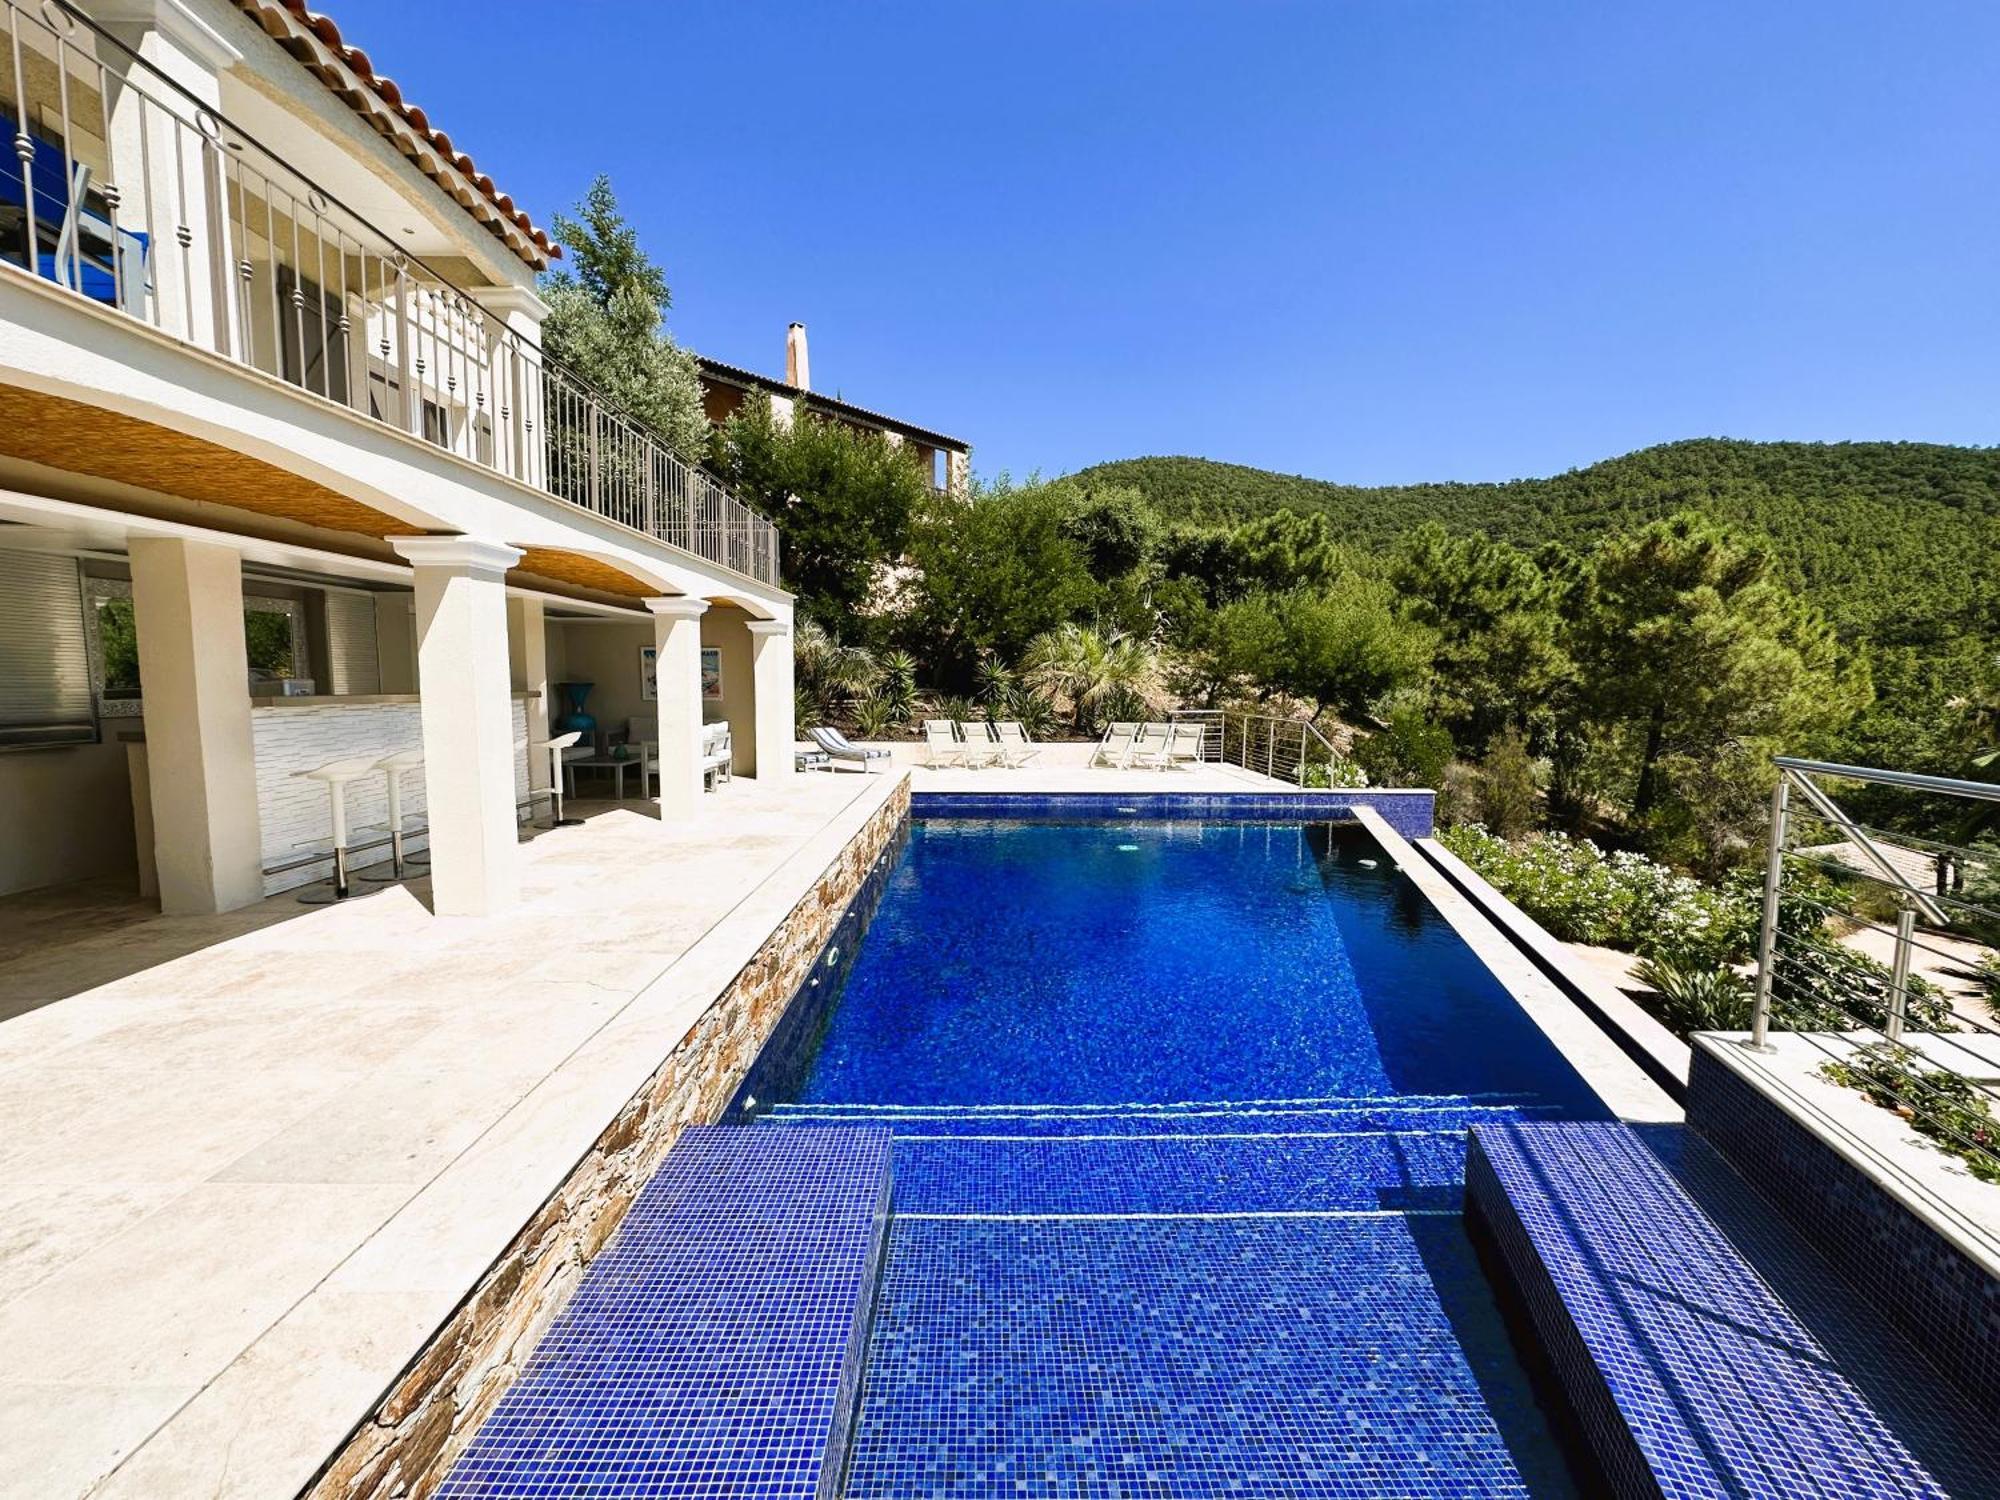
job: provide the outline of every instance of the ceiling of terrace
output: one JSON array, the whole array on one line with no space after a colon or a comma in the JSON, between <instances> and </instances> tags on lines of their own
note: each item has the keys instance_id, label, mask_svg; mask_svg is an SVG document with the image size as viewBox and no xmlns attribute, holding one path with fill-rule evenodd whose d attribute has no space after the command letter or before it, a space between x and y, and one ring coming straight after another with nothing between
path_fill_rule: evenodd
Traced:
<instances>
[{"instance_id":1,"label":"ceiling of terrace","mask_svg":"<svg viewBox=\"0 0 2000 1500\"><path fill-rule=\"evenodd\" d=\"M324 546L327 532L366 540L369 554L390 557L382 538L422 535L425 530L266 461L213 442L131 416L62 397L0 384L0 457L107 483L87 498L148 516L274 540L296 540L311 532ZM509 581L626 602L660 594L662 589L592 556L564 549L530 547Z\"/></svg>"}]
</instances>

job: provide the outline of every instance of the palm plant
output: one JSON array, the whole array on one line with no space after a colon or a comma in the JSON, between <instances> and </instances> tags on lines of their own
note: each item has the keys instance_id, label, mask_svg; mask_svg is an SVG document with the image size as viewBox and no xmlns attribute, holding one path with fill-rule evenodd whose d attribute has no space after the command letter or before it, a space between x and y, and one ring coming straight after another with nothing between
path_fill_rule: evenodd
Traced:
<instances>
[{"instance_id":1,"label":"palm plant","mask_svg":"<svg viewBox=\"0 0 2000 1500\"><path fill-rule=\"evenodd\" d=\"M856 701L869 695L885 675L883 668L865 648L842 646L817 624L806 620L797 626L794 643L795 703L802 723L833 724L848 717Z\"/></svg>"},{"instance_id":2,"label":"palm plant","mask_svg":"<svg viewBox=\"0 0 2000 1500\"><path fill-rule=\"evenodd\" d=\"M1122 713L1141 717L1161 700L1158 654L1148 642L1115 632L1107 633L1071 622L1034 638L1023 658L1021 676L1029 685L1045 693L1068 712L1073 726L1081 734L1092 734L1101 722Z\"/></svg>"}]
</instances>

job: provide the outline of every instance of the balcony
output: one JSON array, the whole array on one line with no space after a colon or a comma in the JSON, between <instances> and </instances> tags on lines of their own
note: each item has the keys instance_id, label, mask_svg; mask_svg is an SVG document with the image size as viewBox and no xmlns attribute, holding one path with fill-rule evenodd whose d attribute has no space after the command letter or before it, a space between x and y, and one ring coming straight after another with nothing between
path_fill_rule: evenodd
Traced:
<instances>
[{"instance_id":1,"label":"balcony","mask_svg":"<svg viewBox=\"0 0 2000 1500\"><path fill-rule=\"evenodd\" d=\"M327 401L738 575L774 587L780 574L777 532L583 378L541 351L510 287L464 288L394 242L390 235L59 0L28 6L0 0L0 129L13 148L0 159L0 264L323 401Z\"/></svg>"}]
</instances>

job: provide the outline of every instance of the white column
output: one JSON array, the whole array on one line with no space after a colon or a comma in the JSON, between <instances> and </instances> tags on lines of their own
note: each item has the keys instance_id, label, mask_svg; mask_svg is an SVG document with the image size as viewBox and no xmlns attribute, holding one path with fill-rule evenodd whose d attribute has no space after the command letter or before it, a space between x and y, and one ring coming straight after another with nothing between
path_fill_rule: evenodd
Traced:
<instances>
[{"instance_id":1,"label":"white column","mask_svg":"<svg viewBox=\"0 0 2000 1500\"><path fill-rule=\"evenodd\" d=\"M751 638L754 724L754 773L760 780L792 775L795 768L796 729L794 718L794 665L790 623L782 620L750 620L745 624Z\"/></svg>"},{"instance_id":2,"label":"white column","mask_svg":"<svg viewBox=\"0 0 2000 1500\"><path fill-rule=\"evenodd\" d=\"M391 538L391 546L413 566L416 601L417 652L434 909L438 915L483 915L506 909L518 899L519 886L505 574L524 555L516 547L469 536Z\"/></svg>"},{"instance_id":3,"label":"white column","mask_svg":"<svg viewBox=\"0 0 2000 1500\"><path fill-rule=\"evenodd\" d=\"M647 599L645 603L654 616L660 785L660 815L663 822L691 819L699 807L703 781L700 759L702 712L700 673L700 617L709 607L704 599L682 596Z\"/></svg>"},{"instance_id":4,"label":"white column","mask_svg":"<svg viewBox=\"0 0 2000 1500\"><path fill-rule=\"evenodd\" d=\"M946 450L945 463L945 489L948 494L962 498L968 494L970 485L969 450Z\"/></svg>"},{"instance_id":5,"label":"white column","mask_svg":"<svg viewBox=\"0 0 2000 1500\"><path fill-rule=\"evenodd\" d=\"M546 622L543 601L539 598L515 596L507 599L510 681L513 692L532 694L526 705L527 735L530 744L549 738L549 693ZM531 753L528 760L531 789L546 790L551 776L547 754Z\"/></svg>"},{"instance_id":6,"label":"white column","mask_svg":"<svg viewBox=\"0 0 2000 1500\"><path fill-rule=\"evenodd\" d=\"M174 538L135 538L129 546L139 666L143 689L149 784L161 909L169 915L216 913L262 900L261 850L239 552L229 546Z\"/></svg>"}]
</instances>

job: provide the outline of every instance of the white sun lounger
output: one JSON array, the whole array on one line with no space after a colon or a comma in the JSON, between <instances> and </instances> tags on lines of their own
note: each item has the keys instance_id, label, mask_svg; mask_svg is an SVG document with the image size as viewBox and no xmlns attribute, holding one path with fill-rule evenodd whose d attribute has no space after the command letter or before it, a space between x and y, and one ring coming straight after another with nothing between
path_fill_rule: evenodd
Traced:
<instances>
[{"instance_id":1,"label":"white sun lounger","mask_svg":"<svg viewBox=\"0 0 2000 1500\"><path fill-rule=\"evenodd\" d=\"M931 770L966 765L965 748L957 739L952 721L939 719L928 719L923 722L926 756L924 765Z\"/></svg>"},{"instance_id":2,"label":"white sun lounger","mask_svg":"<svg viewBox=\"0 0 2000 1500\"><path fill-rule=\"evenodd\" d=\"M958 725L964 764L969 768L1002 763L1003 759L1001 750L987 730L987 725L983 723L970 723L961 721Z\"/></svg>"},{"instance_id":3,"label":"white sun lounger","mask_svg":"<svg viewBox=\"0 0 2000 1500\"><path fill-rule=\"evenodd\" d=\"M1093 767L1101 765L1122 769L1129 765L1140 726L1132 722L1115 722L1109 724L1089 763Z\"/></svg>"},{"instance_id":4,"label":"white sun lounger","mask_svg":"<svg viewBox=\"0 0 2000 1500\"><path fill-rule=\"evenodd\" d=\"M1018 768L1025 765L1040 753L1028 738L1023 725L1018 721L1001 721L992 725L993 737L999 749L999 758L1002 765L1011 768Z\"/></svg>"},{"instance_id":5,"label":"white sun lounger","mask_svg":"<svg viewBox=\"0 0 2000 1500\"><path fill-rule=\"evenodd\" d=\"M1161 770L1199 764L1203 759L1205 725L1177 722L1171 725L1164 755L1160 763Z\"/></svg>"},{"instance_id":6,"label":"white sun lounger","mask_svg":"<svg viewBox=\"0 0 2000 1500\"><path fill-rule=\"evenodd\" d=\"M1168 762L1170 726L1163 722L1148 722L1142 725L1139 737L1133 747L1128 764L1137 767L1164 769Z\"/></svg>"}]
</instances>

